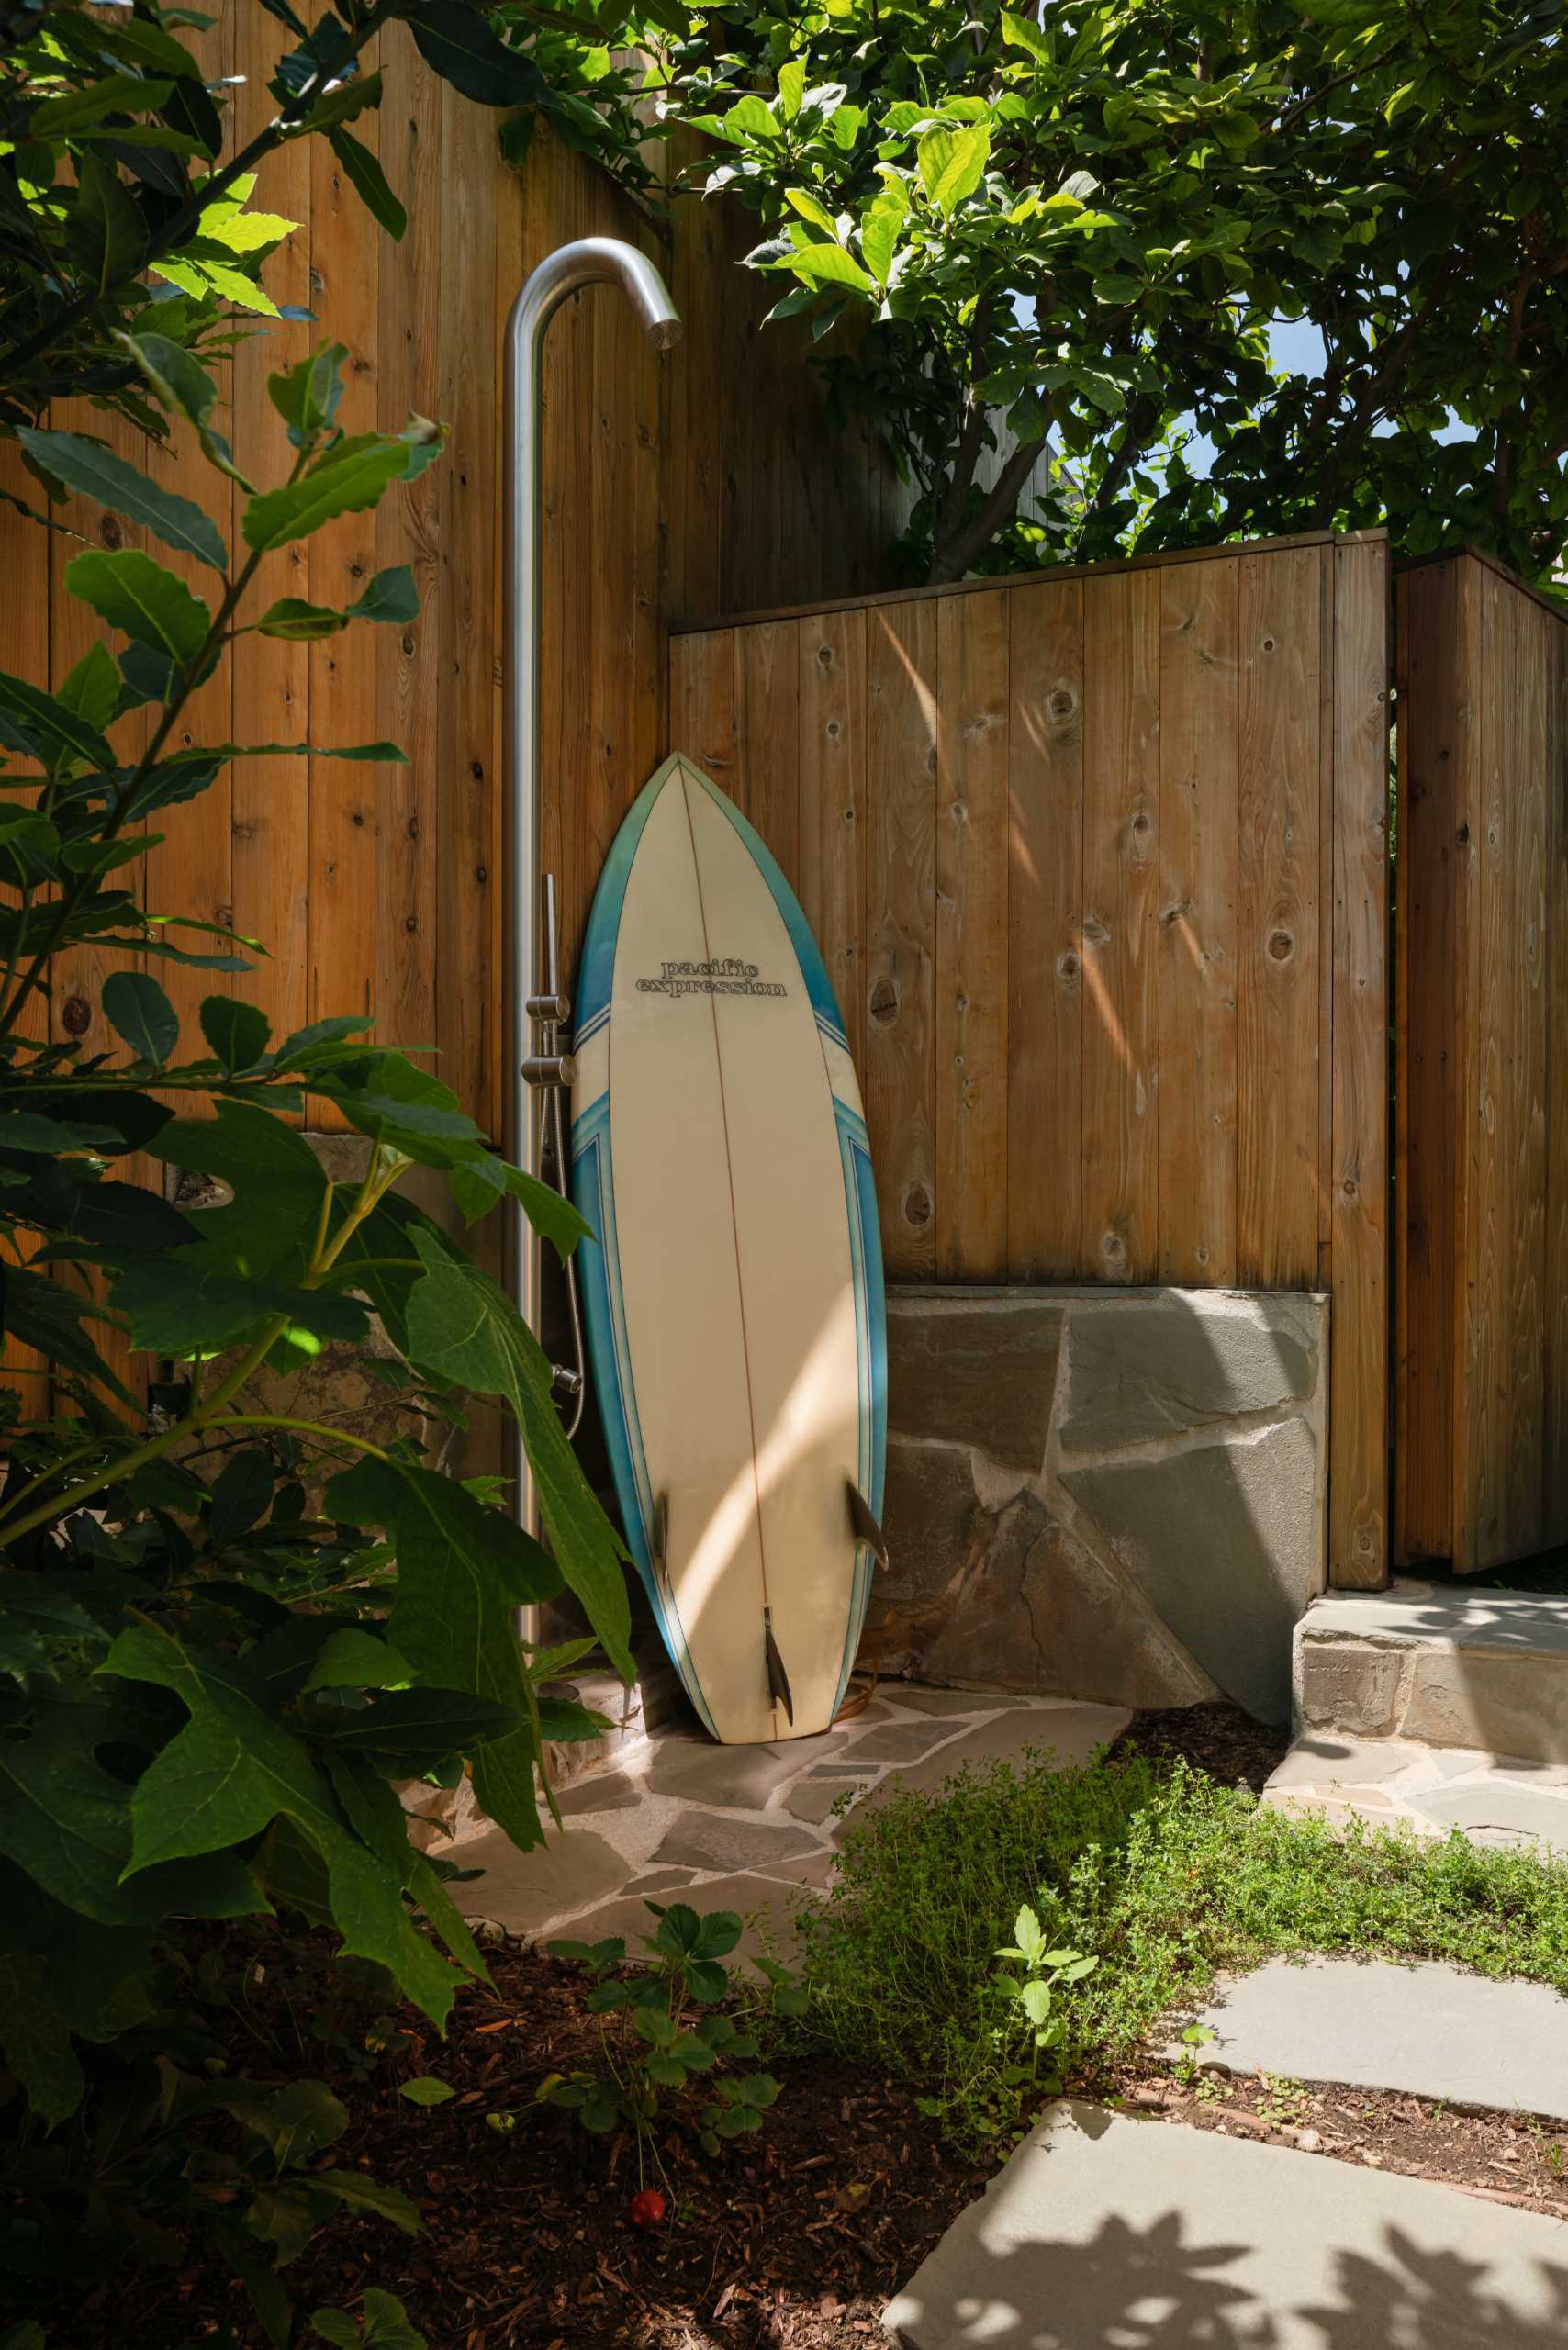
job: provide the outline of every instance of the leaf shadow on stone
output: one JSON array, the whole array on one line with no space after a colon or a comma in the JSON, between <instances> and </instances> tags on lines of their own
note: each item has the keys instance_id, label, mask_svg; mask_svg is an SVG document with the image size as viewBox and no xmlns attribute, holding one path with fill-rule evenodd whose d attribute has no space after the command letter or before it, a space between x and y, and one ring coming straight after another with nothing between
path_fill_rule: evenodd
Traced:
<instances>
[{"instance_id":1,"label":"leaf shadow on stone","mask_svg":"<svg viewBox=\"0 0 1568 2350\"><path fill-rule=\"evenodd\" d=\"M1187 2216L1174 2209L1142 2228L1108 2217L1090 2242L1040 2240L988 2254L972 2247L958 2288L937 2296L900 2296L895 2340L909 2350L1076 2350L1079 2344L1115 2343L1118 2350L1389 2350L1389 2344L1421 2344L1421 2350L1555 2350L1568 2336L1568 2267L1539 2264L1541 2306L1527 2311L1495 2283L1484 2263L1417 2244L1396 2226L1384 2229L1381 2257L1345 2252L1334 2263L1333 2300L1311 2308L1271 2309L1225 2273L1246 2255L1242 2215L1231 2212L1210 2239L1190 2230Z\"/></svg>"}]
</instances>

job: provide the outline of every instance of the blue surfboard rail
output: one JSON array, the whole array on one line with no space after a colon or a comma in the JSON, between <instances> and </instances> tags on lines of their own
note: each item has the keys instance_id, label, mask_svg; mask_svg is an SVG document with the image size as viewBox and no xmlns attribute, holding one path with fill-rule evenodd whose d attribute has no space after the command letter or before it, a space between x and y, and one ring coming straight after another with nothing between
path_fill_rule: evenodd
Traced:
<instances>
[{"instance_id":1,"label":"blue surfboard rail","mask_svg":"<svg viewBox=\"0 0 1568 2350\"><path fill-rule=\"evenodd\" d=\"M571 1151L573 1199L595 1237L579 1244L578 1262L593 1383L627 1543L666 1648L705 1727L715 1727L671 1595L655 1572L653 1540L655 1499L644 1455L634 1378L627 1336L615 1221L612 1118L608 1088L573 1117ZM663 763L630 809L612 845L593 899L580 957L575 1047L578 1054L611 1016L616 957L622 909L648 815L678 767L701 786L726 818L766 882L784 925L821 1037L848 1053L846 1033L825 965L804 913L777 860L746 818L689 757L677 754ZM883 1508L887 1427L886 1310L879 1229L868 1142L863 1118L834 1094L825 1058L823 1083L833 1101L838 1132L854 1286L860 1402L859 1487L879 1520ZM847 1687L865 1619L874 1562L868 1545L857 1547L837 1703Z\"/></svg>"}]
</instances>

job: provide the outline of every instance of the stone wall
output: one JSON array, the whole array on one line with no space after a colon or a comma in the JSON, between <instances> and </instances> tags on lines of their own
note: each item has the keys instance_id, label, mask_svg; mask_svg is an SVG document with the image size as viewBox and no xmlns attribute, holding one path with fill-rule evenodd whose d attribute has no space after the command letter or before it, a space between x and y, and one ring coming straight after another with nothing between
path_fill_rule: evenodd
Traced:
<instances>
[{"instance_id":1,"label":"stone wall","mask_svg":"<svg viewBox=\"0 0 1568 2350\"><path fill-rule=\"evenodd\" d=\"M890 1446L885 1521L892 1564L875 1584L860 1662L937 1683L1149 1707L1181 1706L1224 1694L1266 1721L1290 1716L1292 1629L1325 1578L1328 1300L1316 1295L1157 1289L902 1289L889 1293Z\"/></svg>"}]
</instances>

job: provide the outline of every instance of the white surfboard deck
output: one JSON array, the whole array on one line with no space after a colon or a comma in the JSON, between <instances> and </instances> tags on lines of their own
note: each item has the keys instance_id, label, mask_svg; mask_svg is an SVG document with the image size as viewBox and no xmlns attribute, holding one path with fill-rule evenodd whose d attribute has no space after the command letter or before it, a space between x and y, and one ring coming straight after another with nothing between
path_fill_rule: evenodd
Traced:
<instances>
[{"instance_id":1,"label":"white surfboard deck","mask_svg":"<svg viewBox=\"0 0 1568 2350\"><path fill-rule=\"evenodd\" d=\"M823 1730L842 1703L864 1617L873 1561L848 1516L851 1482L879 1518L885 1448L885 1334L880 1251L864 1120L854 1069L821 956L779 867L740 812L690 761L677 754L661 766L625 820L598 887L580 965L573 1154L574 1198L598 1237L580 1251L590 1363L627 1535L669 1652L703 1721L724 1742L766 1741ZM794 1718L770 1693L764 1637L769 1624L787 1676Z\"/></svg>"}]
</instances>

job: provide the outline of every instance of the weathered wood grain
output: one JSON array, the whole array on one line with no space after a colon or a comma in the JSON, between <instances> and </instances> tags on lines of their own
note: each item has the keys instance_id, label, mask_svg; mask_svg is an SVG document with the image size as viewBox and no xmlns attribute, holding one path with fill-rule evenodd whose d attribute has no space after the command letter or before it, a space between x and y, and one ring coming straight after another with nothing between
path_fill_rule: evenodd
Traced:
<instances>
[{"instance_id":1,"label":"weathered wood grain","mask_svg":"<svg viewBox=\"0 0 1568 2350\"><path fill-rule=\"evenodd\" d=\"M800 796L801 901L829 971L857 1073L865 1068L865 849L867 832L867 694L866 621L864 612L829 614L819 626L804 621L799 625Z\"/></svg>"},{"instance_id":2,"label":"weathered wood grain","mask_svg":"<svg viewBox=\"0 0 1568 2350\"><path fill-rule=\"evenodd\" d=\"M746 631L736 639L740 707L739 764L734 796L767 844L793 889L798 886L800 868L800 655L797 622L783 622Z\"/></svg>"},{"instance_id":3,"label":"weathered wood grain","mask_svg":"<svg viewBox=\"0 0 1568 2350\"><path fill-rule=\"evenodd\" d=\"M1450 688L1460 655L1459 588L1455 566L1446 564L1414 572L1399 581L1399 904L1396 929L1397 1007L1395 1309L1395 1564L1451 1557L1453 1535L1455 1158L1458 1136L1458 1067L1452 1046L1457 999L1459 886L1455 800L1462 702Z\"/></svg>"},{"instance_id":4,"label":"weathered wood grain","mask_svg":"<svg viewBox=\"0 0 1568 2350\"><path fill-rule=\"evenodd\" d=\"M1081 1270L1089 1277L1114 1282L1148 1282L1158 1277L1159 1225L1160 602L1159 574L1145 572L1090 582L1084 591L1084 691L1082 995Z\"/></svg>"},{"instance_id":5,"label":"weathered wood grain","mask_svg":"<svg viewBox=\"0 0 1568 2350\"><path fill-rule=\"evenodd\" d=\"M1235 1280L1237 1259L1237 901L1239 722L1239 559L1228 557L1161 571L1161 957L1159 1001L1161 1065L1181 1077L1162 1092L1159 1125L1160 1280L1225 1287Z\"/></svg>"},{"instance_id":6,"label":"weathered wood grain","mask_svg":"<svg viewBox=\"0 0 1568 2350\"><path fill-rule=\"evenodd\" d=\"M1039 1281L1077 1278L1081 1264L1083 1006L1084 596L1083 585L1052 582L1011 589L1008 844L1009 864L1008 1270L1011 1280Z\"/></svg>"},{"instance_id":7,"label":"weathered wood grain","mask_svg":"<svg viewBox=\"0 0 1568 2350\"><path fill-rule=\"evenodd\" d=\"M1236 1280L1244 1286L1310 1288L1317 1277L1319 1170L1316 1147L1320 1016L1318 896L1320 862L1319 675L1322 568L1333 558L1321 549L1243 557L1240 565L1241 717L1238 879L1238 1144Z\"/></svg>"},{"instance_id":8,"label":"weathered wood grain","mask_svg":"<svg viewBox=\"0 0 1568 2350\"><path fill-rule=\"evenodd\" d=\"M935 1048L936 1266L940 1279L996 1281L1005 1273L1008 1246L1008 848L1009 597L1000 589L994 596L943 600L938 610Z\"/></svg>"},{"instance_id":9,"label":"weathered wood grain","mask_svg":"<svg viewBox=\"0 0 1568 2350\"><path fill-rule=\"evenodd\" d=\"M1559 625L1549 631L1547 660L1548 737L1546 795L1548 834L1547 889L1549 1026L1542 1491L1542 1542L1551 1546L1568 1540L1568 629Z\"/></svg>"},{"instance_id":10,"label":"weathered wood grain","mask_svg":"<svg viewBox=\"0 0 1568 2350\"><path fill-rule=\"evenodd\" d=\"M866 861L867 1016L864 1092L887 1270L894 1280L933 1279L936 1269L936 1173L933 1134L935 1075L936 725L939 697L937 610L929 603L868 617L868 822Z\"/></svg>"},{"instance_id":11,"label":"weathered wood grain","mask_svg":"<svg viewBox=\"0 0 1568 2350\"><path fill-rule=\"evenodd\" d=\"M1328 1553L1330 1580L1343 1587L1378 1587L1386 1578L1389 1527L1387 1228L1389 1158L1388 964L1388 591L1386 547L1375 543L1336 548L1333 1098L1333 1257Z\"/></svg>"}]
</instances>

